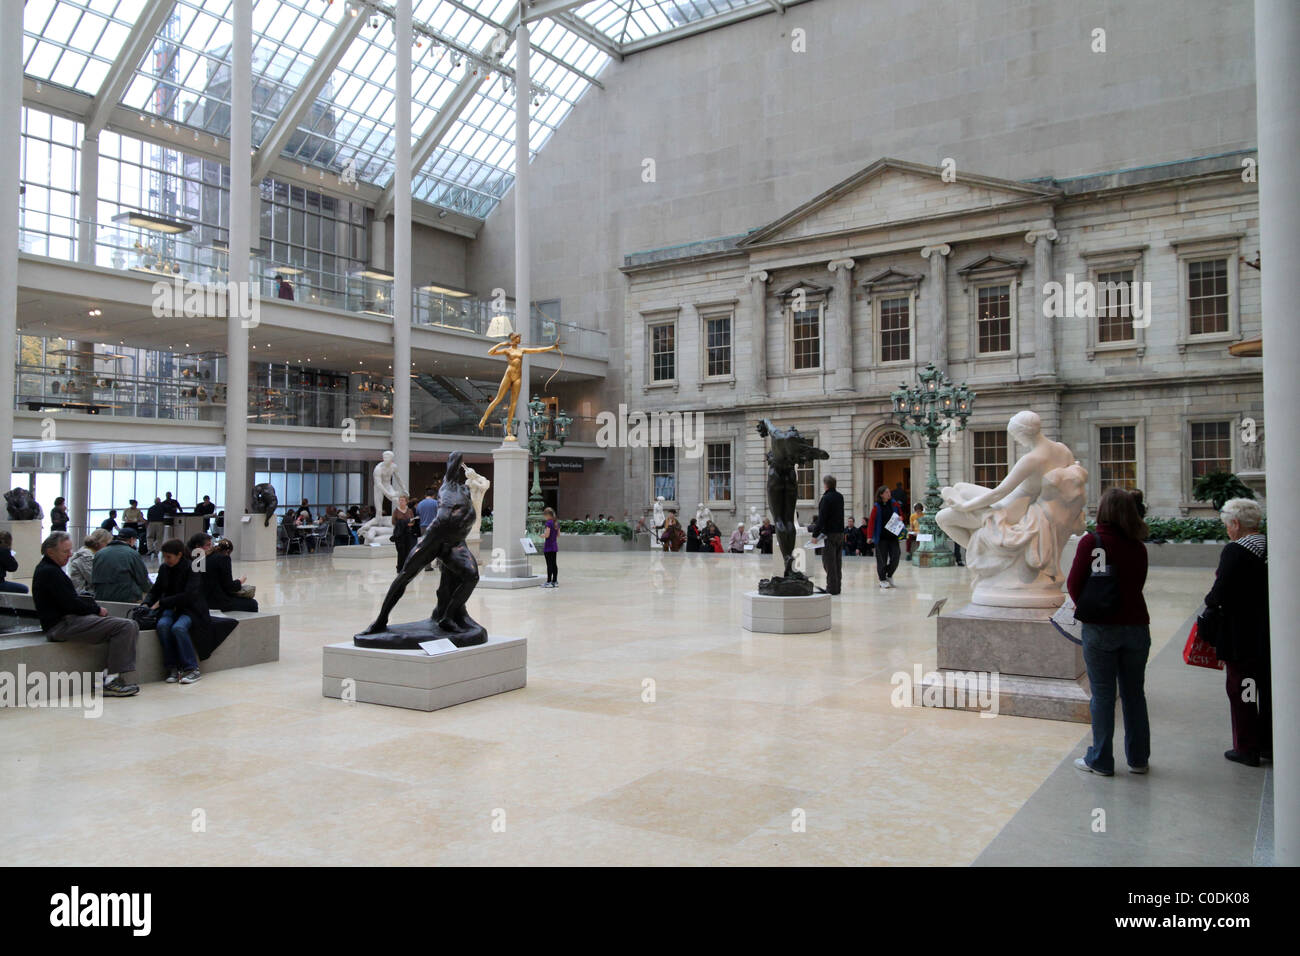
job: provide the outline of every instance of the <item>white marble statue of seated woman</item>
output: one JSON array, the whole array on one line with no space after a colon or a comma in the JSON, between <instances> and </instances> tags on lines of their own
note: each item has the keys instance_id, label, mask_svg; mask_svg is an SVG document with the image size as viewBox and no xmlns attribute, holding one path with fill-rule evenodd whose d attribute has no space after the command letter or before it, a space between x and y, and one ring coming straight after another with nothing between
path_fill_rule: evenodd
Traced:
<instances>
[{"instance_id":1,"label":"white marble statue of seated woman","mask_svg":"<svg viewBox=\"0 0 1300 956\"><path fill-rule=\"evenodd\" d=\"M1017 443L1028 448L1001 483L991 489L965 481L941 490L944 506L935 517L940 528L966 550L966 562L976 581L971 603L1007 607L1055 607L1064 602L1061 554L1071 534L1084 532L1083 508L1086 496L1087 471L1075 460L1068 446L1044 437L1040 417L1032 411L1020 411L1009 421L1008 433Z\"/></svg>"}]
</instances>

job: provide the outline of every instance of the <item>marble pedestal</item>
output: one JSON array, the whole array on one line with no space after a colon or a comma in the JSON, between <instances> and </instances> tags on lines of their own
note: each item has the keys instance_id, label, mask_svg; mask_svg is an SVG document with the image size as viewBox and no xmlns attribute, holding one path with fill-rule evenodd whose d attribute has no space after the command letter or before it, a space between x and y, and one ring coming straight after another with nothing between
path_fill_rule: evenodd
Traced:
<instances>
[{"instance_id":1,"label":"marble pedestal","mask_svg":"<svg viewBox=\"0 0 1300 956\"><path fill-rule=\"evenodd\" d=\"M832 597L828 594L814 594L807 596L785 597L766 596L753 591L742 594L742 627L752 632L789 634L796 633L813 633L830 630L832 626Z\"/></svg>"},{"instance_id":2,"label":"marble pedestal","mask_svg":"<svg viewBox=\"0 0 1300 956\"><path fill-rule=\"evenodd\" d=\"M339 546L333 549L332 555L335 562L368 566L375 564L385 563L396 569L397 553L396 545L390 542L383 542L376 545L353 545Z\"/></svg>"},{"instance_id":3,"label":"marble pedestal","mask_svg":"<svg viewBox=\"0 0 1300 956\"><path fill-rule=\"evenodd\" d=\"M951 680L953 674L998 674L998 713L1088 723L1090 692L1081 648L1051 625L1052 608L1000 608L969 604L959 610L940 614L937 623L937 673L929 675L916 690L918 706L925 686ZM975 709L970 706L960 706L956 709Z\"/></svg>"},{"instance_id":4,"label":"marble pedestal","mask_svg":"<svg viewBox=\"0 0 1300 956\"><path fill-rule=\"evenodd\" d=\"M275 560L277 556L277 522L274 516L269 524L264 524L265 515L243 515L234 523L228 514L227 534L237 527L236 554L238 561L256 561Z\"/></svg>"},{"instance_id":5,"label":"marble pedestal","mask_svg":"<svg viewBox=\"0 0 1300 956\"><path fill-rule=\"evenodd\" d=\"M478 587L492 589L513 589L540 586L545 578L533 573L530 560L520 541L526 534L527 501L529 485L529 452L517 442L505 442L493 451L495 487L491 554L480 556L480 576Z\"/></svg>"},{"instance_id":6,"label":"marble pedestal","mask_svg":"<svg viewBox=\"0 0 1300 956\"><path fill-rule=\"evenodd\" d=\"M486 644L457 649L445 642L448 649L431 656L423 650L397 650L356 647L351 641L328 645L323 648L323 693L326 697L427 711L431 711L525 687L526 681L526 638L490 635Z\"/></svg>"},{"instance_id":7,"label":"marble pedestal","mask_svg":"<svg viewBox=\"0 0 1300 956\"><path fill-rule=\"evenodd\" d=\"M18 563L18 570L9 574L9 579L31 579L36 565L42 558L40 547L42 539L42 521L38 519L30 520L12 520L5 518L0 520L0 531L9 531L13 538L12 551ZM80 541L74 541L74 550L80 546Z\"/></svg>"}]
</instances>

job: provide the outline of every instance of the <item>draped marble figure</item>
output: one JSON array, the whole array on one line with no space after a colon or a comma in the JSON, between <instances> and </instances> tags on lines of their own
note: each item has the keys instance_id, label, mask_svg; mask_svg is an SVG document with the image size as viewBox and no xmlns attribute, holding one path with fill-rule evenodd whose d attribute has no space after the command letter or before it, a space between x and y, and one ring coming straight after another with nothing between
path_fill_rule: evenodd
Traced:
<instances>
[{"instance_id":1,"label":"draped marble figure","mask_svg":"<svg viewBox=\"0 0 1300 956\"><path fill-rule=\"evenodd\" d=\"M1048 439L1042 432L1042 421L1036 413L1026 410L1013 415L1007 427L1008 435L1027 450L994 489L963 481L940 490L944 506L935 517L940 528L966 550L966 563L976 581L971 601L978 605L1027 608L1056 607L1064 602L1061 555L1071 535L1085 532L1084 509L1088 474L1065 444Z\"/></svg>"}]
</instances>

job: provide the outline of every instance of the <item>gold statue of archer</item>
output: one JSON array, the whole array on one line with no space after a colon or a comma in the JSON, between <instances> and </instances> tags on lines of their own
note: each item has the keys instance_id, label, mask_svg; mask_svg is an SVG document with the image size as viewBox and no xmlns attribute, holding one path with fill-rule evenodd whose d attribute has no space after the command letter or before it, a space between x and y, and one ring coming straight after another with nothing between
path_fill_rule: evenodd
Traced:
<instances>
[{"instance_id":1,"label":"gold statue of archer","mask_svg":"<svg viewBox=\"0 0 1300 956\"><path fill-rule=\"evenodd\" d=\"M509 408L505 423L505 441L517 441L513 431L517 404L522 384L522 357L526 354L541 353L558 349L558 343L544 347L525 348L520 346L521 336L518 332L511 334L507 341L497 343L489 350L488 355L506 354L507 358L507 367L496 395L484 413L478 425L479 431L484 428L491 413L502 402L508 390L510 395Z\"/></svg>"}]
</instances>

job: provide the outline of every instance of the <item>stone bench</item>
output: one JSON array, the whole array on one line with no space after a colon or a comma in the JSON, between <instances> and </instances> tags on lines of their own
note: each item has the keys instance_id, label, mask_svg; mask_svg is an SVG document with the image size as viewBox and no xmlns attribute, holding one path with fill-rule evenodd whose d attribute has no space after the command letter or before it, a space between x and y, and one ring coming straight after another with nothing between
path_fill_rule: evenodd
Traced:
<instances>
[{"instance_id":1,"label":"stone bench","mask_svg":"<svg viewBox=\"0 0 1300 956\"><path fill-rule=\"evenodd\" d=\"M39 622L33 617L26 619L38 630L0 635L0 672L18 673L19 664L24 665L26 673L81 672L99 672L105 668L108 643L92 645L69 642L51 642L39 629ZM278 613L229 611L216 614L238 620L239 624L206 661L199 662L204 673L279 660L280 619ZM137 670L135 680L142 684L162 681L165 676L161 644L155 630L141 631L137 644ZM0 617L9 619L7 607L34 612L32 595L4 594L0 604ZM112 617L126 617L134 603L98 602Z\"/></svg>"}]
</instances>

